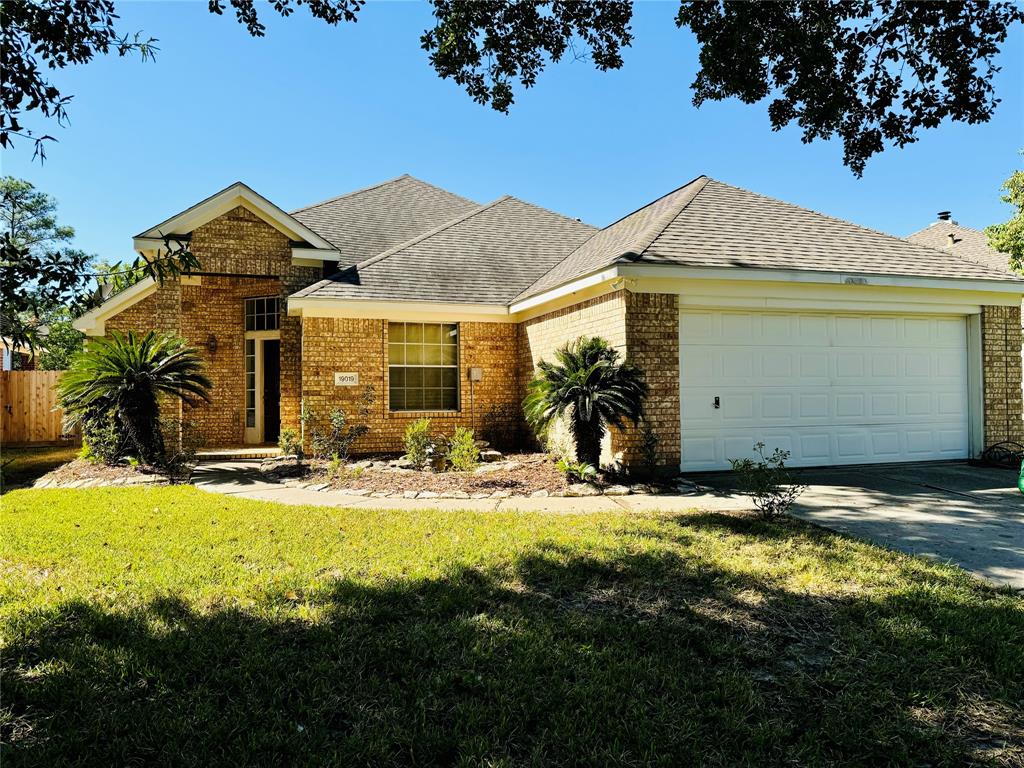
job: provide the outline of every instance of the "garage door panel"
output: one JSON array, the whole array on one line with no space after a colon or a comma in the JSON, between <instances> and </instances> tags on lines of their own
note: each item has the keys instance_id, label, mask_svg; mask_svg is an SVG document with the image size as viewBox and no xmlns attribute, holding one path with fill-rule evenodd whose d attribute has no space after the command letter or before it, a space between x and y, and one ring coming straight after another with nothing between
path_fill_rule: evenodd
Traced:
<instances>
[{"instance_id":1,"label":"garage door panel","mask_svg":"<svg viewBox=\"0 0 1024 768\"><path fill-rule=\"evenodd\" d=\"M963 317L842 314L683 310L680 323L680 366L683 467L690 470L728 468L728 459L749 455L754 441L791 450L793 466L966 457L968 440L966 328Z\"/></svg>"}]
</instances>

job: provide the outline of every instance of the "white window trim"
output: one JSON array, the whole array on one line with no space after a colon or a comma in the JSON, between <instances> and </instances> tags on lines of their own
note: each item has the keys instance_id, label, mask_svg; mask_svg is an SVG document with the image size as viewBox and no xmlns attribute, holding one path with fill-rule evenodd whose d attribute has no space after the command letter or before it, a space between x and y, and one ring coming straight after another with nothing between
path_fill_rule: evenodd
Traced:
<instances>
[{"instance_id":1,"label":"white window trim","mask_svg":"<svg viewBox=\"0 0 1024 768\"><path fill-rule=\"evenodd\" d=\"M460 322L448 320L434 321L426 321L386 320L388 330L392 323L431 325L455 325L457 330L456 357L455 364L430 365L426 364L414 365L390 365L390 350L386 348L384 352L387 372L387 411L389 416L419 415L432 414L462 414L461 347L462 331ZM456 403L456 409L436 408L406 409L394 410L390 404L391 380L391 367L402 368L454 368L456 373L455 381ZM391 344L389 329L386 346Z\"/></svg>"}]
</instances>

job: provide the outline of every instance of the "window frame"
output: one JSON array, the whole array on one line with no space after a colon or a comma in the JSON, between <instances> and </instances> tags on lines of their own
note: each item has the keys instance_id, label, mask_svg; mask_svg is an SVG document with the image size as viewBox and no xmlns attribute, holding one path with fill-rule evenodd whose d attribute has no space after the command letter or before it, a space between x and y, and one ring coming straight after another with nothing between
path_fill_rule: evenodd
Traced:
<instances>
[{"instance_id":1,"label":"window frame","mask_svg":"<svg viewBox=\"0 0 1024 768\"><path fill-rule=\"evenodd\" d=\"M280 331L280 317L281 303L279 295L268 295L245 297L243 303L243 328L246 333L260 333L268 331ZM276 311L270 313L267 309L267 302L273 300ZM253 309L253 327L249 328L249 320L250 316L249 309L251 305ZM274 318L274 325L270 328L267 322L268 318ZM263 328L258 327L258 318L263 318ZM263 311L257 310L262 305Z\"/></svg>"},{"instance_id":2,"label":"window frame","mask_svg":"<svg viewBox=\"0 0 1024 768\"><path fill-rule=\"evenodd\" d=\"M400 321L386 321L387 339L384 352L387 375L387 406L389 415L399 416L409 414L440 413L445 414L460 413L462 409L461 393L461 323L448 321L428 322ZM392 346L403 345L407 350L410 344L407 338L409 326L418 326L422 329L428 326L440 326L442 337L440 344L442 355L442 363L391 363ZM393 408L392 403L392 389L425 391L438 388L442 393L449 388L454 389L455 403L453 408L441 406L435 407ZM394 368L406 371L410 369L449 369L454 371L454 387L445 387L442 374L441 387L427 387L422 385L410 388L404 385L396 387L392 386ZM447 325L455 328L455 344L445 344L442 339ZM454 348L455 356L454 363L444 363L444 347ZM401 341L394 341L393 326L403 326L403 337ZM433 343L422 340L413 342L413 346L418 346L421 351L420 359L422 360L422 350Z\"/></svg>"}]
</instances>

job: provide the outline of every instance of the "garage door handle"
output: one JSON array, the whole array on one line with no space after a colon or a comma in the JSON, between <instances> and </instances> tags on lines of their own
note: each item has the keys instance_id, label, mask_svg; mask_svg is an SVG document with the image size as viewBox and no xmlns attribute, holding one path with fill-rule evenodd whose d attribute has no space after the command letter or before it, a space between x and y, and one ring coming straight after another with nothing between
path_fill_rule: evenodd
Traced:
<instances>
[{"instance_id":1,"label":"garage door handle","mask_svg":"<svg viewBox=\"0 0 1024 768\"><path fill-rule=\"evenodd\" d=\"M721 406L720 401L720 397L715 395L714 400L714 408L718 410Z\"/></svg>"}]
</instances>

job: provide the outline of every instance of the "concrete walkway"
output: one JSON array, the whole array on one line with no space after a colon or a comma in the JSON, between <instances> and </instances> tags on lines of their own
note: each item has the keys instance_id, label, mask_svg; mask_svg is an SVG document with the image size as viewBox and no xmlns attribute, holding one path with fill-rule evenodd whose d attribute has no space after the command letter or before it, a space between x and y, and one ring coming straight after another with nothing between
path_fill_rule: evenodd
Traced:
<instances>
[{"instance_id":1,"label":"concrete walkway","mask_svg":"<svg viewBox=\"0 0 1024 768\"><path fill-rule=\"evenodd\" d=\"M722 494L656 495L482 499L434 499L376 498L348 495L332 491L312 491L264 481L258 473L259 460L234 460L222 462L206 462L199 464L193 474L192 484L203 490L247 498L273 501L286 504L349 507L368 509L427 509L585 513L604 511L686 511L696 509L708 511L740 511L752 509L748 499L733 491Z\"/></svg>"}]
</instances>

